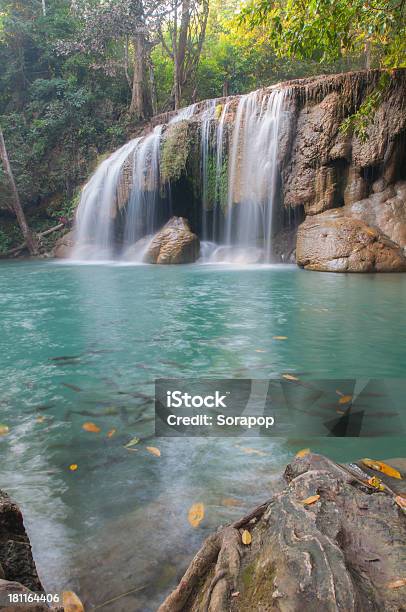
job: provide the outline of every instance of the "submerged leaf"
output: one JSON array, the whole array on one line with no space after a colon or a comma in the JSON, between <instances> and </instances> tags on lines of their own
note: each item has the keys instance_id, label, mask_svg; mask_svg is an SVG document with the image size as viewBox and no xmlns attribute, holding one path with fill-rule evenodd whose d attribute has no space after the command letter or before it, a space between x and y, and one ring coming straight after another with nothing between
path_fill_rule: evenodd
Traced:
<instances>
[{"instance_id":1,"label":"submerged leaf","mask_svg":"<svg viewBox=\"0 0 406 612\"><path fill-rule=\"evenodd\" d=\"M149 446L147 446L146 449L147 451L156 456L159 457L161 456L161 453L159 449L155 447Z\"/></svg>"},{"instance_id":2,"label":"submerged leaf","mask_svg":"<svg viewBox=\"0 0 406 612\"><path fill-rule=\"evenodd\" d=\"M369 458L365 458L361 460L364 465L373 470L378 471L385 474L390 477L398 479L403 479L399 471L385 463L377 460L367 459Z\"/></svg>"},{"instance_id":3,"label":"submerged leaf","mask_svg":"<svg viewBox=\"0 0 406 612\"><path fill-rule=\"evenodd\" d=\"M316 502L320 499L320 495L316 494L316 495L311 496L301 501L303 502L300 502L304 505L310 505Z\"/></svg>"},{"instance_id":4,"label":"submerged leaf","mask_svg":"<svg viewBox=\"0 0 406 612\"><path fill-rule=\"evenodd\" d=\"M299 381L299 378L296 377L290 374L283 374L282 377L287 380L292 381Z\"/></svg>"},{"instance_id":5,"label":"submerged leaf","mask_svg":"<svg viewBox=\"0 0 406 612\"><path fill-rule=\"evenodd\" d=\"M289 338L286 336L273 336L273 339L276 340L285 340Z\"/></svg>"},{"instance_id":6,"label":"submerged leaf","mask_svg":"<svg viewBox=\"0 0 406 612\"><path fill-rule=\"evenodd\" d=\"M85 612L84 606L77 595L72 591L64 591L62 594L62 599L64 610L66 612Z\"/></svg>"},{"instance_id":7,"label":"submerged leaf","mask_svg":"<svg viewBox=\"0 0 406 612\"><path fill-rule=\"evenodd\" d=\"M243 452L247 454L255 454L261 456L266 456L264 455L268 454L263 451L257 449L246 447L240 447Z\"/></svg>"},{"instance_id":8,"label":"submerged leaf","mask_svg":"<svg viewBox=\"0 0 406 612\"><path fill-rule=\"evenodd\" d=\"M239 500L234 498L223 498L221 501L221 505L229 507L234 507L243 505L241 504L243 503Z\"/></svg>"},{"instance_id":9,"label":"submerged leaf","mask_svg":"<svg viewBox=\"0 0 406 612\"><path fill-rule=\"evenodd\" d=\"M73 471L73 472L78 470L78 465L76 464L71 464L69 467L70 470Z\"/></svg>"},{"instance_id":10,"label":"submerged leaf","mask_svg":"<svg viewBox=\"0 0 406 612\"><path fill-rule=\"evenodd\" d=\"M248 530L244 530L242 533L241 540L242 538L242 542L244 545L248 545L251 544L252 540L252 538L251 534Z\"/></svg>"},{"instance_id":11,"label":"submerged leaf","mask_svg":"<svg viewBox=\"0 0 406 612\"><path fill-rule=\"evenodd\" d=\"M133 446L134 446L139 443L140 439L137 437L133 437L125 446L125 448L129 448Z\"/></svg>"},{"instance_id":12,"label":"submerged leaf","mask_svg":"<svg viewBox=\"0 0 406 612\"><path fill-rule=\"evenodd\" d=\"M115 435L116 431L116 429L115 428L111 429L107 434L107 437L110 438L111 438Z\"/></svg>"},{"instance_id":13,"label":"submerged leaf","mask_svg":"<svg viewBox=\"0 0 406 612\"><path fill-rule=\"evenodd\" d=\"M101 429L95 423L91 422L87 422L82 425L82 429L88 432L95 433L100 433Z\"/></svg>"},{"instance_id":14,"label":"submerged leaf","mask_svg":"<svg viewBox=\"0 0 406 612\"><path fill-rule=\"evenodd\" d=\"M296 453L296 457L301 458L311 453L310 448L305 448L300 450Z\"/></svg>"},{"instance_id":15,"label":"submerged leaf","mask_svg":"<svg viewBox=\"0 0 406 612\"><path fill-rule=\"evenodd\" d=\"M351 395L342 395L339 400L339 404L346 404L352 402L353 396Z\"/></svg>"},{"instance_id":16,"label":"submerged leaf","mask_svg":"<svg viewBox=\"0 0 406 612\"><path fill-rule=\"evenodd\" d=\"M192 505L188 512L188 520L192 527L197 528L201 522L204 518L205 512L204 504L199 502Z\"/></svg>"},{"instance_id":17,"label":"submerged leaf","mask_svg":"<svg viewBox=\"0 0 406 612\"><path fill-rule=\"evenodd\" d=\"M10 431L8 426L3 424L0 424L0 436L3 436L8 434L9 432Z\"/></svg>"}]
</instances>

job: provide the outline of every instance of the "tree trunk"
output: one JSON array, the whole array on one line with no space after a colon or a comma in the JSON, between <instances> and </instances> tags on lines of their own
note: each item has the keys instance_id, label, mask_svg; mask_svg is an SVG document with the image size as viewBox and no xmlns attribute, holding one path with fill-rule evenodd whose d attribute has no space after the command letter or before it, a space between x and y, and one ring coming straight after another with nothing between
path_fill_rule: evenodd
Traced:
<instances>
[{"instance_id":1,"label":"tree trunk","mask_svg":"<svg viewBox=\"0 0 406 612\"><path fill-rule=\"evenodd\" d=\"M179 33L179 39L177 47L177 55L175 63L175 84L174 82L175 90L175 109L179 108L181 104L182 94L182 89L185 82L185 64L188 36L188 32L190 24L191 12L191 0L182 0L182 12Z\"/></svg>"},{"instance_id":2,"label":"tree trunk","mask_svg":"<svg viewBox=\"0 0 406 612\"><path fill-rule=\"evenodd\" d=\"M43 16L46 16L46 0L42 0L42 8Z\"/></svg>"},{"instance_id":3,"label":"tree trunk","mask_svg":"<svg viewBox=\"0 0 406 612\"><path fill-rule=\"evenodd\" d=\"M152 108L151 94L148 81L146 62L146 41L144 33L141 28L133 37L134 55L134 68L132 92L132 97L129 111L131 115L135 115L138 119L143 120L147 119L151 116Z\"/></svg>"},{"instance_id":4,"label":"tree trunk","mask_svg":"<svg viewBox=\"0 0 406 612\"><path fill-rule=\"evenodd\" d=\"M0 155L5 173L9 181L12 193L12 205L28 249L31 255L38 255L38 249L37 242L28 225L22 208L14 178L10 164L1 127L0 128Z\"/></svg>"}]
</instances>

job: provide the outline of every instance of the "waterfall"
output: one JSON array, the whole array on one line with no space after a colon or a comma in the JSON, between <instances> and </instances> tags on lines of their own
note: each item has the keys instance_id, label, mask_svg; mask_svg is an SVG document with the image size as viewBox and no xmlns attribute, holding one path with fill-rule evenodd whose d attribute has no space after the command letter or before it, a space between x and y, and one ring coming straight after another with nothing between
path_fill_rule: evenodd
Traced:
<instances>
[{"instance_id":1,"label":"waterfall","mask_svg":"<svg viewBox=\"0 0 406 612\"><path fill-rule=\"evenodd\" d=\"M280 121L284 95L284 91L275 90L266 95L261 91L254 92L242 97L239 101L231 139L231 149L229 155L229 178L225 241L227 245L253 249L262 248L265 261L271 261L272 257L271 243L272 239L272 227L275 199L277 194L278 172L278 150Z\"/></svg>"},{"instance_id":2,"label":"waterfall","mask_svg":"<svg viewBox=\"0 0 406 612\"><path fill-rule=\"evenodd\" d=\"M283 109L284 91L273 89L254 92L236 99L210 100L190 105L177 113L169 123L175 124L181 121L198 122L200 139L201 224L202 250L206 258L216 261L271 261L274 208L279 190L278 154L280 135L280 121ZM73 259L106 260L117 257L141 262L150 238L171 216L171 186L160 182L160 152L164 126L157 126L150 134L132 140L103 161L83 189L76 217L76 244L72 255Z\"/></svg>"}]
</instances>

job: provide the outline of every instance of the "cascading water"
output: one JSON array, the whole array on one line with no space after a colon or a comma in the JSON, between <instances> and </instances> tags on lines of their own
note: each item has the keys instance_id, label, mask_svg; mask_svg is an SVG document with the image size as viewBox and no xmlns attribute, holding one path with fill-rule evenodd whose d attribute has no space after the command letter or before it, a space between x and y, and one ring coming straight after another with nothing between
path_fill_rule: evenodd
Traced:
<instances>
[{"instance_id":1,"label":"cascading water","mask_svg":"<svg viewBox=\"0 0 406 612\"><path fill-rule=\"evenodd\" d=\"M271 241L274 206L278 191L278 144L284 92L280 90L261 90L241 97L236 105L236 98L229 98L222 103L216 100L195 104L181 110L171 119L170 124L186 121L200 121L201 207L202 258L217 261L272 261ZM97 260L109 259L116 256L129 260L141 261L150 237L170 216L170 197L161 197L165 189L160 180L160 154L163 126L157 126L151 134L132 140L102 162L83 190L76 221L76 244L72 257L76 259Z\"/></svg>"},{"instance_id":2,"label":"cascading water","mask_svg":"<svg viewBox=\"0 0 406 612\"><path fill-rule=\"evenodd\" d=\"M280 121L284 95L284 91L276 90L268 94L258 91L242 97L239 102L231 140L231 148L229 156L229 177L225 240L226 244L250 249L262 248L265 261L271 261L272 255L271 247L273 214L278 182L278 150Z\"/></svg>"}]
</instances>

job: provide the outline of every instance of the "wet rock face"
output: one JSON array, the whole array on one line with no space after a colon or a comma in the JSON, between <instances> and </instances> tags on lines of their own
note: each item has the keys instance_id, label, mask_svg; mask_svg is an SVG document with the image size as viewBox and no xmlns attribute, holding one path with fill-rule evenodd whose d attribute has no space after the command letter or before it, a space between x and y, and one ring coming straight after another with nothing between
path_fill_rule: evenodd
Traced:
<instances>
[{"instance_id":1,"label":"wet rock face","mask_svg":"<svg viewBox=\"0 0 406 612\"><path fill-rule=\"evenodd\" d=\"M315 216L309 216L298 229L296 249L296 257L298 265L308 270L338 272L401 272L406 271L406 259L402 249L381 232L358 219L345 215L342 209L334 209Z\"/></svg>"},{"instance_id":2,"label":"wet rock face","mask_svg":"<svg viewBox=\"0 0 406 612\"><path fill-rule=\"evenodd\" d=\"M155 236L150 243L143 260L148 263L159 264L172 264L193 263L198 259L200 252L200 245L199 238L191 230L187 220L182 217L172 217L165 225Z\"/></svg>"},{"instance_id":3,"label":"wet rock face","mask_svg":"<svg viewBox=\"0 0 406 612\"><path fill-rule=\"evenodd\" d=\"M56 241L53 251L53 257L60 258L64 259L69 258L72 252L74 245L74 230L70 231Z\"/></svg>"},{"instance_id":4,"label":"wet rock face","mask_svg":"<svg viewBox=\"0 0 406 612\"><path fill-rule=\"evenodd\" d=\"M354 468L348 470L322 456L310 454L292 462L285 471L283 489L244 518L220 530L208 538L189 566L179 585L160 607L159 612L173 612L177 610L190 610L194 612L213 612L257 610L292 612L322 610L328 612L394 612L404 609L404 588L396 588L396 581L406 575L406 520L404 512L395 502L396 485L391 481L389 490L378 491L368 484L369 472L364 473L355 468L357 477L353 478ZM246 546L242 541L243 529L251 534Z\"/></svg>"},{"instance_id":5,"label":"wet rock face","mask_svg":"<svg viewBox=\"0 0 406 612\"><path fill-rule=\"evenodd\" d=\"M5 492L0 491L0 610L15 610L18 606L6 605L10 602L8 595L12 593L44 593L42 585L38 576L32 554L30 542L25 530L22 514L18 507ZM39 604L21 605L18 609L22 612L26 610L41 612L50 609L46 606Z\"/></svg>"}]
</instances>

